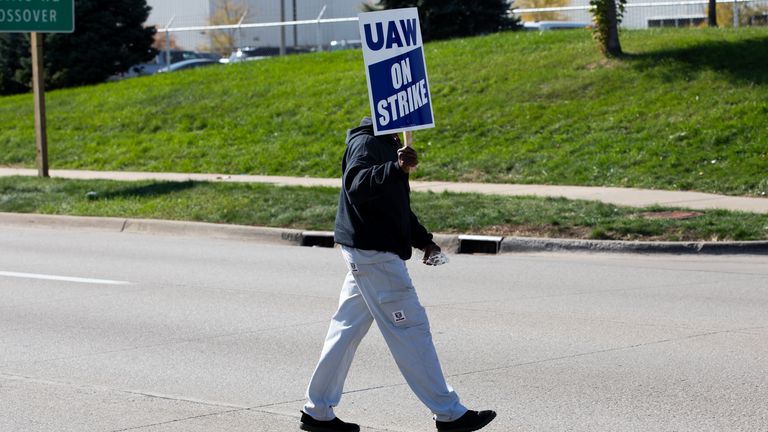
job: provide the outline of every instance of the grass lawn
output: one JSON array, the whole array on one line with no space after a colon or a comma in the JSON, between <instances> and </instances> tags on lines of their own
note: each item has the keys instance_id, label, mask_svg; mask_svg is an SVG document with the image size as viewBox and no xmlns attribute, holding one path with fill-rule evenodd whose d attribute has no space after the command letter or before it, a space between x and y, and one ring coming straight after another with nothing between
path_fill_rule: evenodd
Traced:
<instances>
[{"instance_id":1,"label":"grass lawn","mask_svg":"<svg viewBox=\"0 0 768 432\"><path fill-rule=\"evenodd\" d=\"M32 177L0 177L0 212L6 212L163 219L293 228L313 230L332 230L339 192L334 188L283 187L261 184L190 182L122 182L102 180L87 180L43 179ZM422 223L432 231L439 233L456 233L629 240L768 240L768 215L729 212L718 210L698 212L698 216L687 219L673 219L661 217L662 208L635 209L593 202L548 198L491 196L474 194L437 193L412 193L412 206Z\"/></svg>"},{"instance_id":2,"label":"grass lawn","mask_svg":"<svg viewBox=\"0 0 768 432\"><path fill-rule=\"evenodd\" d=\"M427 44L425 48L437 128L413 134L422 162L414 178L428 180L626 186L765 196L768 186L768 28L629 30L621 33L626 58L606 60L600 56L588 31L516 32ZM337 177L345 132L369 111L362 57L359 50L291 56L241 64L217 66L47 93L51 168L199 172ZM34 167L35 150L32 95L0 97L0 165ZM128 211L132 205L160 206L164 204L119 197ZM237 194L221 186L194 186L193 190ZM80 202L79 212L98 205L92 202ZM620 227L609 226L603 232L622 232ZM190 203L189 214L196 215L196 204ZM459 225L436 228L442 230L461 229ZM480 199L452 195L453 200ZM236 205L227 212L238 213L241 206Z\"/></svg>"}]
</instances>

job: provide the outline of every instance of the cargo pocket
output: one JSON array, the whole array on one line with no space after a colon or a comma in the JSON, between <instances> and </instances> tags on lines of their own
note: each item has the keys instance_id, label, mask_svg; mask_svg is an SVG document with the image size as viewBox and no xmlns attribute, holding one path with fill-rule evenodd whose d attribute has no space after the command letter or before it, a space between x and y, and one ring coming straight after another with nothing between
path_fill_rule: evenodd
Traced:
<instances>
[{"instance_id":1,"label":"cargo pocket","mask_svg":"<svg viewBox=\"0 0 768 432\"><path fill-rule=\"evenodd\" d=\"M415 290L409 289L400 291L388 291L380 292L378 298L382 312L392 325L399 328L407 328L422 325L427 323L426 313L417 296Z\"/></svg>"}]
</instances>

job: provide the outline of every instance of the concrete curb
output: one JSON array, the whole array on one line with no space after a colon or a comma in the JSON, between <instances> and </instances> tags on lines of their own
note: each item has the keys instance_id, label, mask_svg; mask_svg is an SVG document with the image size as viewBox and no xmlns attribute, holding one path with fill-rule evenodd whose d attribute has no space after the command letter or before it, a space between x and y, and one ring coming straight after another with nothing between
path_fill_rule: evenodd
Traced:
<instances>
[{"instance_id":1,"label":"concrete curb","mask_svg":"<svg viewBox=\"0 0 768 432\"><path fill-rule=\"evenodd\" d=\"M577 251L623 253L652 253L685 254L768 254L768 241L718 242L652 242L630 241L593 240L563 239L508 237L501 242L500 253L543 251Z\"/></svg>"},{"instance_id":2,"label":"concrete curb","mask_svg":"<svg viewBox=\"0 0 768 432\"><path fill-rule=\"evenodd\" d=\"M301 230L220 224L197 222L100 217L85 217L30 214L0 213L0 224L53 227L65 229L85 229L123 233L145 233L212 237L217 238L251 240L275 244L301 245L303 236Z\"/></svg>"},{"instance_id":3,"label":"concrete curb","mask_svg":"<svg viewBox=\"0 0 768 432\"><path fill-rule=\"evenodd\" d=\"M0 224L28 226L40 226L70 229L85 229L123 233L144 233L211 237L215 238L249 240L273 244L333 247L333 232L315 231L195 222L142 219L99 217L89 217L8 213L0 213ZM434 241L446 252L451 254L470 253L476 250L486 254L532 252L597 252L620 253L712 254L747 254L768 255L768 241L722 242L654 242L511 237L471 236L448 234L434 234ZM468 242L483 245L476 249L467 247Z\"/></svg>"}]
</instances>

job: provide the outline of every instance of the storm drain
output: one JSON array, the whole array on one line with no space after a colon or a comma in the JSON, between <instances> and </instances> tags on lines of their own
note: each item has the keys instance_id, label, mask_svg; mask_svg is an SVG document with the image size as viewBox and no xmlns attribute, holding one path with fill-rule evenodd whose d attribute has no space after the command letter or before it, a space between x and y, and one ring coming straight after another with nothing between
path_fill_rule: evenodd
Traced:
<instances>
[{"instance_id":1,"label":"storm drain","mask_svg":"<svg viewBox=\"0 0 768 432\"><path fill-rule=\"evenodd\" d=\"M504 237L490 236L468 235L459 235L458 237L459 241L458 254L499 254L501 243Z\"/></svg>"},{"instance_id":2,"label":"storm drain","mask_svg":"<svg viewBox=\"0 0 768 432\"><path fill-rule=\"evenodd\" d=\"M334 238L332 232L312 231L306 231L302 233L300 245L308 247L319 247L334 248Z\"/></svg>"}]
</instances>

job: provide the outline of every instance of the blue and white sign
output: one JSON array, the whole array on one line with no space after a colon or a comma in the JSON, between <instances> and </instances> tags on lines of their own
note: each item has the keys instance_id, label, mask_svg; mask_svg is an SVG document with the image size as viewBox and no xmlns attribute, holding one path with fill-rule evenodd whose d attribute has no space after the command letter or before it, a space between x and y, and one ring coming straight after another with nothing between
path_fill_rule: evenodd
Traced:
<instances>
[{"instance_id":1,"label":"blue and white sign","mask_svg":"<svg viewBox=\"0 0 768 432\"><path fill-rule=\"evenodd\" d=\"M364 60L368 85L370 103L375 135L380 135L434 127L433 114L417 8L405 8L358 14Z\"/></svg>"}]
</instances>

